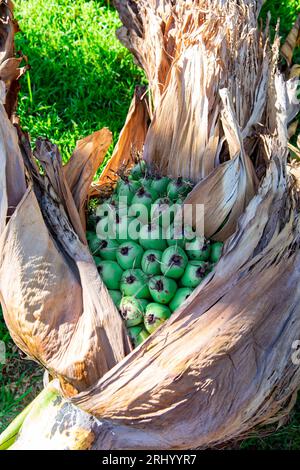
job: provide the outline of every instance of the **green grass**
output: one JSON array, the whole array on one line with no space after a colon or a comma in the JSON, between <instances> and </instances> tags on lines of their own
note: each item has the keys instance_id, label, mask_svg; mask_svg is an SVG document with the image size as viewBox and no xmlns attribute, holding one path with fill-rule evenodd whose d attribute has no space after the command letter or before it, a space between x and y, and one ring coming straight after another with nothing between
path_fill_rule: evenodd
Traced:
<instances>
[{"instance_id":1,"label":"green grass","mask_svg":"<svg viewBox=\"0 0 300 470\"><path fill-rule=\"evenodd\" d=\"M42 371L36 364L30 361L23 361L17 348L13 343L10 337L3 320L1 308L0 306L0 341L5 342L6 354L6 359L5 364L0 364L0 432L5 429L9 423L36 395L42 387Z\"/></svg>"},{"instance_id":2,"label":"green grass","mask_svg":"<svg viewBox=\"0 0 300 470\"><path fill-rule=\"evenodd\" d=\"M135 86L145 80L143 74L134 64L130 53L116 40L114 32L120 24L117 14L111 6L109 1L93 0L15 0L16 7L15 13L23 32L17 36L17 46L29 59L31 70L23 80L18 110L23 128L30 132L33 143L38 136L46 137L59 146L64 160L68 160L75 146L77 140L105 126L112 130L115 143L123 125ZM8 423L33 397L41 386L41 370L31 362L21 360L17 351L10 338L0 313L0 339L6 343L8 355L6 366L0 366L0 431L6 427ZM270 437L248 439L241 444L241 448L278 449L300 449L300 403L291 415L289 423ZM280 29L282 36L286 35L300 11L300 0L269 0L264 6L263 17L269 8L273 16L272 25L276 24L275 18L279 15L281 19Z\"/></svg>"},{"instance_id":3,"label":"green grass","mask_svg":"<svg viewBox=\"0 0 300 470\"><path fill-rule=\"evenodd\" d=\"M300 399L299 399L286 424L279 429L273 428L268 428L261 433L262 436L267 433L271 435L264 437L254 437L246 440L239 446L243 449L274 450L300 450Z\"/></svg>"},{"instance_id":4,"label":"green grass","mask_svg":"<svg viewBox=\"0 0 300 470\"><path fill-rule=\"evenodd\" d=\"M62 0L16 0L16 15L23 33L17 37L17 46L29 59L31 70L23 80L19 111L23 128L30 132L33 142L38 136L47 137L58 145L65 161L70 157L77 140L103 127L109 127L113 134L115 144L119 132L123 125L135 86L143 81L143 73L134 65L132 57L116 38L114 32L120 25L118 16L114 9L108 7L106 1Z\"/></svg>"}]
</instances>

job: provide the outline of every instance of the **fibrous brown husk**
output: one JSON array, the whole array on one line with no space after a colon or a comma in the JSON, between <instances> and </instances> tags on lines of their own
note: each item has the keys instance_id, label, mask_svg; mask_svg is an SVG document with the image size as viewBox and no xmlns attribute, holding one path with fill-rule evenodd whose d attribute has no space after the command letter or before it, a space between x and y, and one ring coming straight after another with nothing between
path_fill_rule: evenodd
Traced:
<instances>
[{"instance_id":1,"label":"fibrous brown husk","mask_svg":"<svg viewBox=\"0 0 300 470\"><path fill-rule=\"evenodd\" d=\"M229 216L221 237L227 238L220 263L178 311L131 354L118 315L97 273L77 226L87 184L83 184L86 165L72 164L73 177L65 176L57 150L47 142L39 146L37 155L44 167L45 176L39 175L24 136L21 140L21 148L30 182L22 200L3 232L0 241L0 289L6 321L17 344L59 378L65 395L73 399L53 399L46 410L39 410L34 430L28 414L14 448L165 449L206 448L246 434L255 427L279 419L290 406L300 383L300 366L293 355L300 333L299 171L297 167L288 165L288 125L298 109L293 81L287 81L277 70L278 38L271 51L265 34L257 32L256 23L261 1L149 1L117 0L116 4L124 24L120 36L146 70L153 98L153 108L148 107L152 122L145 138L145 155L148 161L174 176L178 176L178 161L198 183L192 196L194 205L204 201L215 212L207 222L210 234ZM169 110L188 123L188 139L197 138L205 151L192 153L177 134L176 120L158 121L166 102ZM134 104L119 141L119 150L126 144L127 161L135 115L145 117L145 113L135 114ZM203 75L202 64L210 58L213 76L219 78L213 87L198 87ZM179 100L181 93L170 94L176 84L189 90L198 89L198 99L189 92L190 101ZM212 117L205 106L198 106L205 96L211 100ZM206 137L208 115L211 120L211 140ZM200 128L202 121L190 116L197 109L205 124ZM116 151L111 166L117 165L122 156ZM78 179L74 178L76 165L83 169ZM226 77L216 75L220 66ZM189 75L184 75L183 59ZM238 81L245 74L245 85ZM235 50L238 43L240 58Z\"/></svg>"},{"instance_id":2,"label":"fibrous brown husk","mask_svg":"<svg viewBox=\"0 0 300 470\"><path fill-rule=\"evenodd\" d=\"M127 2L122 0L115 2L125 26L119 32L119 38L133 53L146 72L153 98L154 106L153 118L145 141L144 158L163 174L187 177L198 183L187 203L204 203L205 233L209 238L216 233L222 221L226 221L222 231L214 237L223 241L234 232L237 218L242 214L257 189L257 180L253 164L260 160L255 138L256 126L266 123L267 88L269 84L272 60L269 48L268 35L257 31L257 18L260 2L244 2L238 7L236 2L198 1ZM228 190L228 184L234 188L230 198L224 197ZM213 200L211 205L208 199L213 195Z\"/></svg>"}]
</instances>

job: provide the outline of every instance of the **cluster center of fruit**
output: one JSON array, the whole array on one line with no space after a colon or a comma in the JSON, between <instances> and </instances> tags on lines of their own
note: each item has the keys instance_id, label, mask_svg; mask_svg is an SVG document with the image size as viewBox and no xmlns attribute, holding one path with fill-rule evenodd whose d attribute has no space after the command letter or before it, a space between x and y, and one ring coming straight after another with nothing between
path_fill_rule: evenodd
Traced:
<instances>
[{"instance_id":1,"label":"cluster center of fruit","mask_svg":"<svg viewBox=\"0 0 300 470\"><path fill-rule=\"evenodd\" d=\"M140 160L133 169L119 180L112 195L93 208L88 220L87 239L100 275L124 321L134 346L139 345L179 308L214 267L221 255L222 243L208 240L194 232L193 228L184 224L183 213L183 202L193 187L192 183L182 178L173 179L155 174L148 169L144 160Z\"/></svg>"}]
</instances>

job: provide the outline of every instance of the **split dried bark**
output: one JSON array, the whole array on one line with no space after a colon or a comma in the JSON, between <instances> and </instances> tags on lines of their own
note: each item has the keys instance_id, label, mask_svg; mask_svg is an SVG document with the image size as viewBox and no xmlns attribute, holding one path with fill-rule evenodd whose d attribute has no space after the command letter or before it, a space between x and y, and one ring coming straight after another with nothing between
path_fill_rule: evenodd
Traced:
<instances>
[{"instance_id":1,"label":"split dried bark","mask_svg":"<svg viewBox=\"0 0 300 470\"><path fill-rule=\"evenodd\" d=\"M122 0L115 2L124 24L118 35L120 39L133 53L146 72L153 101L153 117L145 143L144 158L163 174L187 177L198 183L188 202L204 203L206 236L224 240L235 231L237 218L241 215L256 192L258 182L255 170L265 172L265 163L257 144L256 127L266 124L267 89L269 85L272 59L267 31L261 33L257 28L257 18L261 2L230 2L216 0L212 2L196 1L127 2ZM225 226L216 236L220 223L225 220ZM231 186L231 198L226 197Z\"/></svg>"}]
</instances>

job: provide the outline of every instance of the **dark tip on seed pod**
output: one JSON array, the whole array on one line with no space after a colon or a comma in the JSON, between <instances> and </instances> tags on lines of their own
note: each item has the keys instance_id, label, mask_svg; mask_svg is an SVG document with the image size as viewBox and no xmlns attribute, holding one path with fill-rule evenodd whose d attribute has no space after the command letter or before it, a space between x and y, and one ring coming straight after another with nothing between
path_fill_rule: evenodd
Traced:
<instances>
[{"instance_id":1,"label":"dark tip on seed pod","mask_svg":"<svg viewBox=\"0 0 300 470\"><path fill-rule=\"evenodd\" d=\"M128 255L129 251L129 247L127 245L126 247L122 247L120 251L122 255Z\"/></svg>"},{"instance_id":2,"label":"dark tip on seed pod","mask_svg":"<svg viewBox=\"0 0 300 470\"><path fill-rule=\"evenodd\" d=\"M163 291L164 287L164 285L162 281L163 280L160 280L156 281L155 285L155 289L160 292Z\"/></svg>"},{"instance_id":3,"label":"dark tip on seed pod","mask_svg":"<svg viewBox=\"0 0 300 470\"><path fill-rule=\"evenodd\" d=\"M170 259L169 264L169 266L180 266L182 262L182 257L179 255L174 254Z\"/></svg>"},{"instance_id":4,"label":"dark tip on seed pod","mask_svg":"<svg viewBox=\"0 0 300 470\"><path fill-rule=\"evenodd\" d=\"M102 249L106 248L108 245L108 244L107 240L102 240L100 244L99 243L99 248Z\"/></svg>"},{"instance_id":5,"label":"dark tip on seed pod","mask_svg":"<svg viewBox=\"0 0 300 470\"><path fill-rule=\"evenodd\" d=\"M126 281L128 284L132 284L136 281L136 277L135 276L131 274L131 276L130 274L127 278L126 276Z\"/></svg>"}]
</instances>

